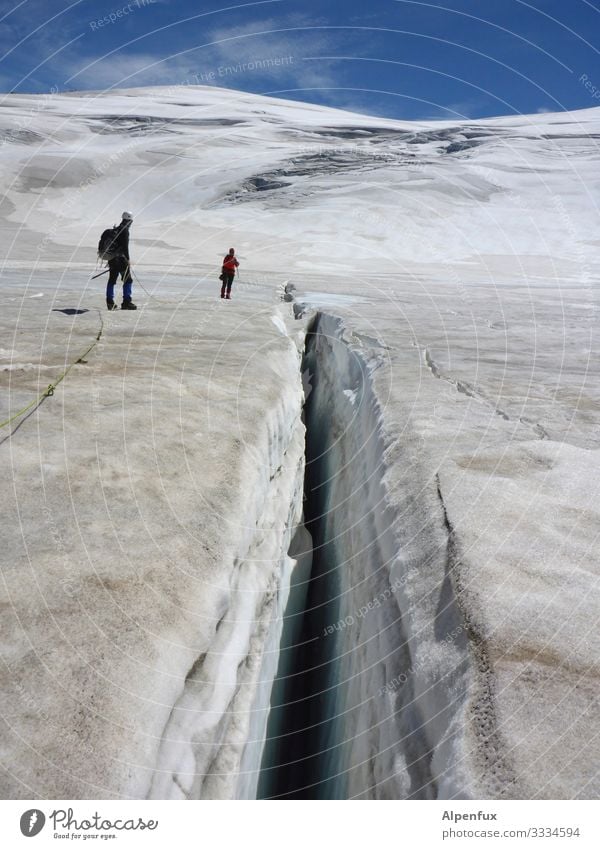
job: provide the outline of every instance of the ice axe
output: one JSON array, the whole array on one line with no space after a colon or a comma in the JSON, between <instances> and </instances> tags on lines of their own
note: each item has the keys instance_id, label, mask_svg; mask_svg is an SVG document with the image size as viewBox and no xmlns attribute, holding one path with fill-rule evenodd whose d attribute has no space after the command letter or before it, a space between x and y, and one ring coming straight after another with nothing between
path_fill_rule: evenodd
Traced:
<instances>
[{"instance_id":1,"label":"ice axe","mask_svg":"<svg viewBox=\"0 0 600 849\"><path fill-rule=\"evenodd\" d=\"M95 275L89 279L93 280L107 273L109 273L110 269L111 268L108 268ZM128 262L127 264L130 270L132 269L132 265Z\"/></svg>"},{"instance_id":2,"label":"ice axe","mask_svg":"<svg viewBox=\"0 0 600 849\"><path fill-rule=\"evenodd\" d=\"M109 272L111 270L108 268L103 271L91 277L90 279L93 280Z\"/></svg>"}]
</instances>

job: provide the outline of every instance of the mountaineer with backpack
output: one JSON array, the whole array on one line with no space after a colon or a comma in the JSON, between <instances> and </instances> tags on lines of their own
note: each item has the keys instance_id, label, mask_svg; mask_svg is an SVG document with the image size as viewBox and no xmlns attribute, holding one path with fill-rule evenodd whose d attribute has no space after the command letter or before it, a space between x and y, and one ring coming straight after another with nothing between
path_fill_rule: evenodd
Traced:
<instances>
[{"instance_id":1,"label":"mountaineer with backpack","mask_svg":"<svg viewBox=\"0 0 600 849\"><path fill-rule=\"evenodd\" d=\"M231 289L237 268L239 267L239 263L236 257L234 248L230 248L228 254L224 257L221 274L219 279L222 280L221 294L221 298L231 299Z\"/></svg>"},{"instance_id":2,"label":"mountaineer with backpack","mask_svg":"<svg viewBox=\"0 0 600 849\"><path fill-rule=\"evenodd\" d=\"M114 287L120 274L123 284L123 298L121 309L126 310L136 310L137 306L132 301L132 279L130 267L129 246L129 230L133 220L132 214L128 212L123 212L121 224L103 232L98 247L98 254L100 258L108 262L109 274L106 292L106 303L109 311L117 309L114 299Z\"/></svg>"}]
</instances>

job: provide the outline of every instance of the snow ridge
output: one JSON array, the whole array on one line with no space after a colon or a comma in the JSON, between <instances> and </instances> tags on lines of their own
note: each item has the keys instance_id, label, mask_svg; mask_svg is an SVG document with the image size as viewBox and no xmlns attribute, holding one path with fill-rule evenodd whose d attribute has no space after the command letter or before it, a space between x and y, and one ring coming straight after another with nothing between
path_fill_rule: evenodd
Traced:
<instances>
[{"instance_id":1,"label":"snow ridge","mask_svg":"<svg viewBox=\"0 0 600 849\"><path fill-rule=\"evenodd\" d=\"M456 380L443 373L429 351L426 347L423 351L423 361L433 376L450 384L460 393L479 401L490 407L494 413L507 422L512 421L511 416L498 406L479 389L468 383L463 380ZM539 439L545 439L549 438L546 430L539 422L535 422L523 417L519 417L518 422L527 427L533 429Z\"/></svg>"}]
</instances>

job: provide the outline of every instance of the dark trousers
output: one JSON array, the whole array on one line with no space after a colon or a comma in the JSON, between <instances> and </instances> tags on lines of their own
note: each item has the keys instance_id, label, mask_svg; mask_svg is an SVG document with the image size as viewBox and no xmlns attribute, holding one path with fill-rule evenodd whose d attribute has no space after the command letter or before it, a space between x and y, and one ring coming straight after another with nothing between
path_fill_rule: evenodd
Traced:
<instances>
[{"instance_id":1,"label":"dark trousers","mask_svg":"<svg viewBox=\"0 0 600 849\"><path fill-rule=\"evenodd\" d=\"M106 296L107 301L114 301L114 287L120 274L123 282L123 300L131 300L132 288L132 279L128 261L123 257L117 257L108 261L109 271L109 276L107 285Z\"/></svg>"},{"instance_id":2,"label":"dark trousers","mask_svg":"<svg viewBox=\"0 0 600 849\"><path fill-rule=\"evenodd\" d=\"M223 271L223 284L222 288L227 290L227 292L230 292L234 280L235 272L231 272Z\"/></svg>"}]
</instances>

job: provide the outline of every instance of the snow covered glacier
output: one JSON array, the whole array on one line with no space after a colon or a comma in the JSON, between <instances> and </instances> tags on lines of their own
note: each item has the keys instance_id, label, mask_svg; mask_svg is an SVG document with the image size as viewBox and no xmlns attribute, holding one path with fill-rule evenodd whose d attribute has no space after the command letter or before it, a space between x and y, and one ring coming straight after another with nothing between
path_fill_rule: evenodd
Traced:
<instances>
[{"instance_id":1,"label":"snow covered glacier","mask_svg":"<svg viewBox=\"0 0 600 849\"><path fill-rule=\"evenodd\" d=\"M2 752L4 797L113 798L583 798L597 796L598 541L598 247L592 223L597 215L600 111L464 122L408 124L207 87L2 99L0 167L7 189L0 205L0 226L6 247L1 274L2 324L0 419L12 417L73 366L54 392L0 431L4 493ZM133 208L137 314L104 312L102 281L90 281L96 238L126 208ZM234 243L243 266L231 303L218 300L218 256Z\"/></svg>"}]
</instances>

